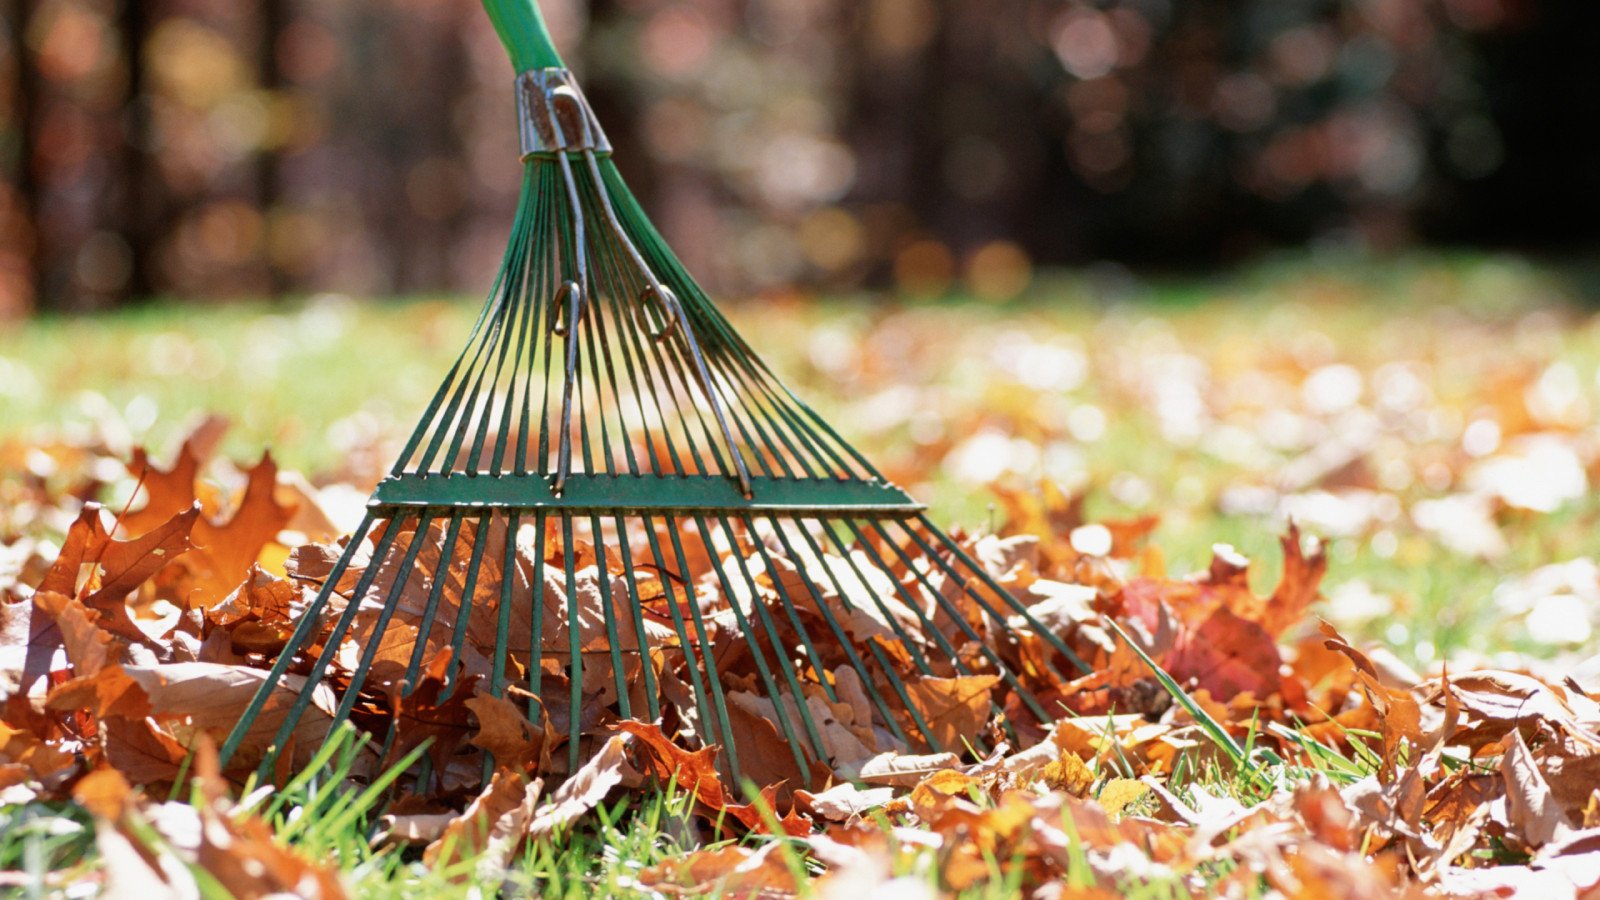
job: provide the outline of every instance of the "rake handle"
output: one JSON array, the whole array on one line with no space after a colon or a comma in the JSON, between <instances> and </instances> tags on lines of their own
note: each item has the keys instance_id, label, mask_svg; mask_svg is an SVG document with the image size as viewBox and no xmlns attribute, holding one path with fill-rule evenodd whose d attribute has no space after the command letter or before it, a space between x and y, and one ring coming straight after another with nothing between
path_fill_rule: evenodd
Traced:
<instances>
[{"instance_id":1,"label":"rake handle","mask_svg":"<svg viewBox=\"0 0 1600 900\"><path fill-rule=\"evenodd\" d=\"M536 0L483 0L484 7L509 55L514 66L519 73L541 68L564 68L564 64L555 46Z\"/></svg>"}]
</instances>

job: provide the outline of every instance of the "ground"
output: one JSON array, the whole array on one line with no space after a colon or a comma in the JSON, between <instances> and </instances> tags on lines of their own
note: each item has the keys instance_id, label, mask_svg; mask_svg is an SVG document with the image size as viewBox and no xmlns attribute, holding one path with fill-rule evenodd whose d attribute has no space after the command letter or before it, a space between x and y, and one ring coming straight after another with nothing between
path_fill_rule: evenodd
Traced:
<instances>
[{"instance_id":1,"label":"ground","mask_svg":"<svg viewBox=\"0 0 1600 900\"><path fill-rule=\"evenodd\" d=\"M977 530L1041 532L1052 527L1043 496L1081 497L1086 521L1120 523L1159 516L1137 565L1177 575L1205 571L1223 543L1248 559L1258 594L1278 581L1279 539L1290 519L1323 541L1330 562L1319 603L1279 641L1291 645L1324 618L1354 644L1382 648L1421 675L1492 665L1568 677L1591 692L1600 684L1600 579L1593 560L1600 504L1590 486L1600 473L1600 319L1587 308L1574 270L1508 257L1430 254L1384 261L1293 259L1211 277L1139 277L1113 267L1043 277L1024 298L998 305L962 299L785 296L730 305L732 321L788 384L946 523ZM280 306L181 307L165 305L85 319L40 319L0 334L0 446L24 447L62 435L124 455L142 443L163 463L199 418L217 412L232 421L217 455L246 465L269 446L280 463L317 481L348 484L351 503L373 482L463 342L476 310L470 300L420 299L384 303L323 296ZM616 800L561 838L532 843L510 880L553 894L632 890L641 870L682 857L698 840L685 795ZM459 889L453 872L369 848L367 810L348 807L326 784L306 783L265 801L283 839L316 858L337 858L355 884ZM7 808L0 868L16 874L69 865L89 846L83 811L39 804ZM1271 766L1190 773L1189 782L1249 804L1288 776ZM0 533L46 536L59 527L13 505L0 509ZM971 889L974 896L1012 894L1011 869L991 859L994 877ZM1156 894L1189 892L1197 882L1156 874L1136 881ZM949 876L912 853L897 865L931 884ZM1347 776L1373 772L1377 761L1354 753ZM107 488L113 507L133 489L125 476Z\"/></svg>"}]
</instances>

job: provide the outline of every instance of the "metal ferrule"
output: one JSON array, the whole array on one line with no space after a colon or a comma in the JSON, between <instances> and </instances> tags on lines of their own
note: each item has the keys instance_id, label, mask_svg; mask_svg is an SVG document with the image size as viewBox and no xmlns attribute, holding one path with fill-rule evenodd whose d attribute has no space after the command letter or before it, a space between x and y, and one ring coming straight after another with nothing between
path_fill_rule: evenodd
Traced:
<instances>
[{"instance_id":1,"label":"metal ferrule","mask_svg":"<svg viewBox=\"0 0 1600 900\"><path fill-rule=\"evenodd\" d=\"M569 70L560 68L526 70L517 77L516 88L522 158L543 154L591 151L597 154L609 154L612 148L592 108Z\"/></svg>"}]
</instances>

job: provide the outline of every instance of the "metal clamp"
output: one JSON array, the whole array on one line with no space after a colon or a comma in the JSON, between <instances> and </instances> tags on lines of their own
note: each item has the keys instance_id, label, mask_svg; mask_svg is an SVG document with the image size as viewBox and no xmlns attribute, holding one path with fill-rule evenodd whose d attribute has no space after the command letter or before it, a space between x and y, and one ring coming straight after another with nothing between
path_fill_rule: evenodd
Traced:
<instances>
[{"instance_id":1,"label":"metal clamp","mask_svg":"<svg viewBox=\"0 0 1600 900\"><path fill-rule=\"evenodd\" d=\"M612 151L611 145L591 107L569 70L558 68L528 70L518 75L516 85L522 157L584 151L607 154Z\"/></svg>"}]
</instances>

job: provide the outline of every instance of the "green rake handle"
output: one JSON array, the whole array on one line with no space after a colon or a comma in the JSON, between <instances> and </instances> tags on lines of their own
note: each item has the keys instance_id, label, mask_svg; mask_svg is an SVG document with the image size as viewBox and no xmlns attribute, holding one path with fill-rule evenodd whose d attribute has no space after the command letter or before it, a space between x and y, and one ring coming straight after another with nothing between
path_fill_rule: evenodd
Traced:
<instances>
[{"instance_id":1,"label":"green rake handle","mask_svg":"<svg viewBox=\"0 0 1600 900\"><path fill-rule=\"evenodd\" d=\"M543 68L565 68L564 63L556 49L545 21L535 0L483 0L483 4L518 73Z\"/></svg>"}]
</instances>

